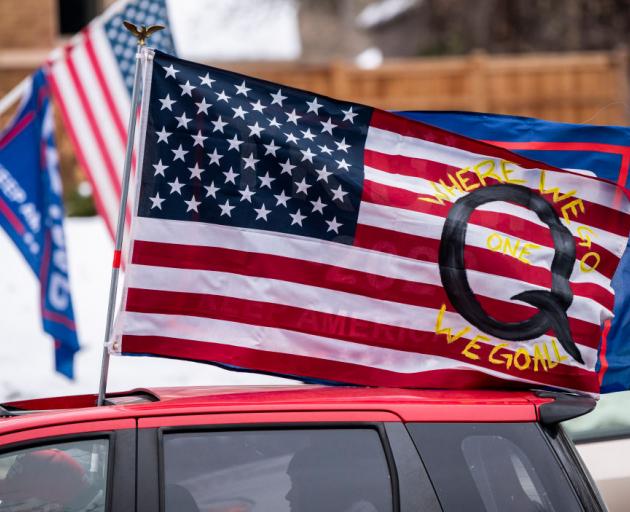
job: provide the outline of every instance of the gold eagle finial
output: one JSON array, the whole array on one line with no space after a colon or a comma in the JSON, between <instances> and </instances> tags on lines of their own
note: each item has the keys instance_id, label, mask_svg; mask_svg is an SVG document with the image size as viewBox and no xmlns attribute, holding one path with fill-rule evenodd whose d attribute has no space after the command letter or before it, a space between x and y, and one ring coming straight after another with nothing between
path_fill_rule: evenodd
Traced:
<instances>
[{"instance_id":1,"label":"gold eagle finial","mask_svg":"<svg viewBox=\"0 0 630 512\"><path fill-rule=\"evenodd\" d=\"M161 25L155 25L147 26L143 25L139 27L136 25L128 21L123 21L123 24L129 32L130 31L137 39L139 45L144 46L147 40L153 33L158 31L164 29L165 27Z\"/></svg>"}]
</instances>

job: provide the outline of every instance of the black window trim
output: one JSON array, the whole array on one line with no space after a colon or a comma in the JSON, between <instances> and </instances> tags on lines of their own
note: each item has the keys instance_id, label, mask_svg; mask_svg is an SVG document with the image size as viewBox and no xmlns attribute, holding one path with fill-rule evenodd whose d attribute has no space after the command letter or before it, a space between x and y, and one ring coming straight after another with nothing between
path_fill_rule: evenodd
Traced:
<instances>
[{"instance_id":1,"label":"black window trim","mask_svg":"<svg viewBox=\"0 0 630 512\"><path fill-rule=\"evenodd\" d=\"M544 427L538 423L537 425L543 438L552 451L554 455L578 499L585 511L605 512L607 509L599 492L596 485L585 466L574 445L565 431L561 424L557 424Z\"/></svg>"},{"instance_id":2,"label":"black window trim","mask_svg":"<svg viewBox=\"0 0 630 512\"><path fill-rule=\"evenodd\" d=\"M159 470L158 449L158 437L157 428L138 428L137 445L137 452L136 497L135 512L154 512L160 509Z\"/></svg>"},{"instance_id":3,"label":"black window trim","mask_svg":"<svg viewBox=\"0 0 630 512\"><path fill-rule=\"evenodd\" d=\"M217 432L287 430L318 430L345 429L349 430L368 429L376 431L380 438L390 476L390 481L392 496L392 512L401 512L398 472L383 422L360 421L356 422L323 421L311 422L300 422L250 423L242 423L211 425L193 425L162 427L157 428L157 440L159 500L159 511L164 512L165 499L164 492L165 488L164 469L164 436L169 434L199 432Z\"/></svg>"},{"instance_id":4,"label":"black window trim","mask_svg":"<svg viewBox=\"0 0 630 512\"><path fill-rule=\"evenodd\" d=\"M399 491L401 511L416 512L420 510L424 512L444 512L438 496L425 466L407 429L404 422L387 421L384 425L388 439L398 470Z\"/></svg>"},{"instance_id":5,"label":"black window trim","mask_svg":"<svg viewBox=\"0 0 630 512\"><path fill-rule=\"evenodd\" d=\"M117 512L112 509L113 503L112 504L116 458L116 438L119 430L113 430L109 431L83 432L82 433L66 434L19 441L0 445L0 456L12 452L57 444L76 442L100 440L108 439L107 477L106 496L105 508L106 512Z\"/></svg>"}]
</instances>

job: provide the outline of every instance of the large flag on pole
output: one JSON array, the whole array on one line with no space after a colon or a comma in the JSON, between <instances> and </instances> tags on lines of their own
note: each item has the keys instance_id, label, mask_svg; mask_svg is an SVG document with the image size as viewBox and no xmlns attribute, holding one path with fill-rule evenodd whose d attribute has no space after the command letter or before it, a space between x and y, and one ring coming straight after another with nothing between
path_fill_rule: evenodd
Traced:
<instances>
[{"instance_id":1,"label":"large flag on pole","mask_svg":"<svg viewBox=\"0 0 630 512\"><path fill-rule=\"evenodd\" d=\"M64 213L62 198L62 186L58 168L58 158L54 138L54 120L49 98L48 84L43 71L39 70L30 78L21 104L15 117L0 135L0 225L13 241L40 282L41 292L40 301L43 326L45 331L52 336L55 344L55 369L68 377L73 378L73 357L79 348L74 318L68 271L63 223ZM17 344L20 340L5 340Z\"/></svg>"},{"instance_id":2,"label":"large flag on pole","mask_svg":"<svg viewBox=\"0 0 630 512\"><path fill-rule=\"evenodd\" d=\"M559 123L525 117L469 112L425 111L399 112L404 116L503 147L525 156L562 168L579 170L614 181L621 186L630 187L630 127ZM612 284L615 294L614 318L604 329L600 350L598 371L603 393L630 389L630 248L626 248L618 269L613 277Z\"/></svg>"},{"instance_id":3,"label":"large flag on pole","mask_svg":"<svg viewBox=\"0 0 630 512\"><path fill-rule=\"evenodd\" d=\"M603 180L544 166L514 153L373 108L339 101L149 51L141 127L141 171L132 226L132 244L113 352L184 358L257 371L355 384L434 387L509 386L549 386L595 393L600 389L595 371L601 321L611 316L614 297L609 283L628 239L630 203L623 190Z\"/></svg>"},{"instance_id":4,"label":"large flag on pole","mask_svg":"<svg viewBox=\"0 0 630 512\"><path fill-rule=\"evenodd\" d=\"M165 0L119 0L93 21L64 47L58 49L52 54L50 64L50 77L54 96L58 105L78 159L92 186L93 195L98 212L103 219L113 239L120 201L122 174L126 143L136 49L136 38L121 24L124 19L139 26L160 24L168 27L168 16ZM154 34L151 41L157 48L174 53L172 38L168 29Z\"/></svg>"}]
</instances>

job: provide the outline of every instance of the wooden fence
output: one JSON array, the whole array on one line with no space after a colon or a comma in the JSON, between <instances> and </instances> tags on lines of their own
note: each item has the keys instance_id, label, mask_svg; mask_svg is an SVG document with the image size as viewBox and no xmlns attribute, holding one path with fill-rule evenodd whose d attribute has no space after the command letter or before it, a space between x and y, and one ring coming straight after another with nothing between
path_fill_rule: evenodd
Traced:
<instances>
[{"instance_id":1,"label":"wooden fence","mask_svg":"<svg viewBox=\"0 0 630 512\"><path fill-rule=\"evenodd\" d=\"M621 49L610 52L591 52L555 54L489 55L478 51L463 57L444 57L389 60L376 69L367 70L339 61L323 64L295 63L219 64L219 66L280 83L314 91L326 95L393 110L419 109L442 110L470 110L529 116L558 121L582 123L624 125L629 122L628 92L628 53ZM21 79L42 63L49 52L45 49L28 51L6 50L0 53L0 94L4 94ZM77 164L69 141L58 118L58 143L61 155L62 174L67 191L73 190L82 173ZM6 122L11 112L7 112L0 120Z\"/></svg>"},{"instance_id":2,"label":"wooden fence","mask_svg":"<svg viewBox=\"0 0 630 512\"><path fill-rule=\"evenodd\" d=\"M333 97L355 101L392 110L419 109L444 110L471 110L529 116L564 122L625 125L629 121L627 68L628 54L624 49L611 52L593 52L550 54L504 55L491 56L479 51L464 57L422 58L386 61L382 66L370 70L362 69L344 62L317 65L313 64L233 64L225 67L272 81L307 89Z\"/></svg>"}]
</instances>

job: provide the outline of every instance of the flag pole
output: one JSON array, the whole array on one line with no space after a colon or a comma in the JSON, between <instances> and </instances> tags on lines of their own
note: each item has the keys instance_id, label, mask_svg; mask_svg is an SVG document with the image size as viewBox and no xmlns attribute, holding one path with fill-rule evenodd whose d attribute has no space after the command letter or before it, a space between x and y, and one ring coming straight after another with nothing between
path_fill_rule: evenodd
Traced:
<instances>
[{"instance_id":1,"label":"flag pole","mask_svg":"<svg viewBox=\"0 0 630 512\"><path fill-rule=\"evenodd\" d=\"M0 116L4 114L7 110L21 98L28 87L32 75L25 78L8 92L5 96L0 99Z\"/></svg>"},{"instance_id":2,"label":"flag pole","mask_svg":"<svg viewBox=\"0 0 630 512\"><path fill-rule=\"evenodd\" d=\"M102 356L100 380L97 406L105 405L106 390L110 356L108 347L113 326L114 309L115 307L120 269L121 255L124 233L126 207L129 187L136 122L136 115L141 94L141 68L142 50L151 34L166 27L159 25L139 27L125 20L124 27L137 38L137 48L131 102L131 106L128 127L128 134L122 181L122 188L115 240L115 247L111 273L109 298L106 321L103 351Z\"/></svg>"}]
</instances>

